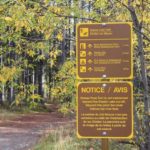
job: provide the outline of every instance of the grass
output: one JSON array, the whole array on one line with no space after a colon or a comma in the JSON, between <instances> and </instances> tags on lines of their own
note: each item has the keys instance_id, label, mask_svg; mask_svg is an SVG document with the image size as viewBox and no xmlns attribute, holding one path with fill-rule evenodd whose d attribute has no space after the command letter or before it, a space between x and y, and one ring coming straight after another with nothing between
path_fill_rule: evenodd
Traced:
<instances>
[{"instance_id":1,"label":"grass","mask_svg":"<svg viewBox=\"0 0 150 150\"><path fill-rule=\"evenodd\" d=\"M16 113L11 111L5 110L7 109L0 108L0 120L3 121L8 119L12 119L18 116L19 114Z\"/></svg>"},{"instance_id":2,"label":"grass","mask_svg":"<svg viewBox=\"0 0 150 150\"><path fill-rule=\"evenodd\" d=\"M76 135L75 127L67 125L68 126L62 127L62 126L55 130L45 138L42 139L39 144L37 144L33 150L101 150L101 140L99 139L78 139ZM109 144L110 148L110 150L138 150L136 147L129 144L118 144L116 141L110 140Z\"/></svg>"},{"instance_id":3,"label":"grass","mask_svg":"<svg viewBox=\"0 0 150 150\"><path fill-rule=\"evenodd\" d=\"M40 143L33 149L36 150L68 150L88 150L86 149L94 150L91 148L98 149L99 149L100 145L100 144L99 140L88 140L82 139L82 140L77 138L75 132L74 127L68 125L64 127L62 126L55 130L47 137L42 139Z\"/></svg>"},{"instance_id":4,"label":"grass","mask_svg":"<svg viewBox=\"0 0 150 150\"><path fill-rule=\"evenodd\" d=\"M27 108L23 108L18 110L13 110L7 109L0 107L0 120L2 121L16 118L17 117L18 117L23 114L27 114L39 112L37 111L33 111Z\"/></svg>"}]
</instances>

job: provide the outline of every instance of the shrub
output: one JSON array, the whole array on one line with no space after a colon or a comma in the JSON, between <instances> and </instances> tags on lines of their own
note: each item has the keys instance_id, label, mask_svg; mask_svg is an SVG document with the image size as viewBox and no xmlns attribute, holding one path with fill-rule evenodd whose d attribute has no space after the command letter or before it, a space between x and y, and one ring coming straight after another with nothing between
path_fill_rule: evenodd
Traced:
<instances>
[{"instance_id":1,"label":"shrub","mask_svg":"<svg viewBox=\"0 0 150 150\"><path fill-rule=\"evenodd\" d=\"M75 61L67 60L61 67L57 74L55 76L55 82L56 84L52 87L51 92L51 94L54 100L58 101L61 105L62 103L60 110L62 112L65 114L73 110L74 110L75 106L75 83L76 79L75 72Z\"/></svg>"}]
</instances>

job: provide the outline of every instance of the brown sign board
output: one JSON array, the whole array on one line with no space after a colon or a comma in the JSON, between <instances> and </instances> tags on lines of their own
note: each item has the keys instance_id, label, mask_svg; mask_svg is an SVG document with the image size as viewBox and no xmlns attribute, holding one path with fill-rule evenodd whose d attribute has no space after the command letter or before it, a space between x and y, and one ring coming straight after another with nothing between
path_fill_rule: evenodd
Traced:
<instances>
[{"instance_id":1,"label":"brown sign board","mask_svg":"<svg viewBox=\"0 0 150 150\"><path fill-rule=\"evenodd\" d=\"M132 67L133 67L132 58L132 24L130 23L105 23L97 24L99 23L93 24L83 23L81 24L77 24L76 33L76 37L77 43L76 41L77 63L77 73L78 79L90 79L105 78L111 79L109 78L131 79L133 78L133 74Z\"/></svg>"},{"instance_id":2,"label":"brown sign board","mask_svg":"<svg viewBox=\"0 0 150 150\"><path fill-rule=\"evenodd\" d=\"M112 82L104 82L100 83L78 83L77 98L77 134L79 138L132 138L133 134L133 88L132 83L128 82L120 82L116 83Z\"/></svg>"}]
</instances>

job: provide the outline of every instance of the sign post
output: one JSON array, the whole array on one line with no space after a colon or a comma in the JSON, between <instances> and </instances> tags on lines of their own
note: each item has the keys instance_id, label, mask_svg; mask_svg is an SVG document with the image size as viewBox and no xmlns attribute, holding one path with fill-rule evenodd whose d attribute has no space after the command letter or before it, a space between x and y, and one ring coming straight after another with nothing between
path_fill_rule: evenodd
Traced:
<instances>
[{"instance_id":1,"label":"sign post","mask_svg":"<svg viewBox=\"0 0 150 150\"><path fill-rule=\"evenodd\" d=\"M85 82L78 84L77 97L78 98L77 105L77 125L78 137L81 138L100 138L104 139L113 138L131 138L133 135L133 94L132 83L128 82L116 82L118 83L111 82L95 83L97 82L88 83Z\"/></svg>"},{"instance_id":2,"label":"sign post","mask_svg":"<svg viewBox=\"0 0 150 150\"><path fill-rule=\"evenodd\" d=\"M79 138L102 138L102 150L109 150L108 138L132 138L133 134L133 87L131 82L121 82L125 79L131 80L133 77L133 71L132 30L132 23L121 23L91 23L93 24L86 23L82 23L77 25L76 30L76 41L77 69L77 78L79 79L94 80L103 79L103 82L98 83L96 82L86 82L78 84L77 93L77 133ZM116 79L121 81L119 82L112 82L106 81L106 79Z\"/></svg>"},{"instance_id":3,"label":"sign post","mask_svg":"<svg viewBox=\"0 0 150 150\"><path fill-rule=\"evenodd\" d=\"M109 150L109 140L107 139L102 139L102 150Z\"/></svg>"},{"instance_id":4,"label":"sign post","mask_svg":"<svg viewBox=\"0 0 150 150\"><path fill-rule=\"evenodd\" d=\"M78 79L100 79L98 78L107 79L115 78L118 79L130 79L133 77L132 50L132 41L131 39L132 35L131 28L131 24L129 23L109 23L105 24L81 24L77 25L77 41L76 45L77 49L77 75Z\"/></svg>"}]
</instances>

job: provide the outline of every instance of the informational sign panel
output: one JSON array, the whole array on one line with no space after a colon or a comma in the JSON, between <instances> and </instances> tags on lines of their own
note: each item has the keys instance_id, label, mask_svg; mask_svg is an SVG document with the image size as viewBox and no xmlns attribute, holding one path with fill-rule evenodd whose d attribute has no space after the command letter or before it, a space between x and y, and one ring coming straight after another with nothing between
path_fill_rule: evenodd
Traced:
<instances>
[{"instance_id":1,"label":"informational sign panel","mask_svg":"<svg viewBox=\"0 0 150 150\"><path fill-rule=\"evenodd\" d=\"M78 85L77 100L78 98L77 107L77 128L78 136L81 138L132 138L133 134L133 89L132 84L129 82L120 82L116 83L110 82L106 82L108 83L81 83Z\"/></svg>"},{"instance_id":2,"label":"informational sign panel","mask_svg":"<svg viewBox=\"0 0 150 150\"><path fill-rule=\"evenodd\" d=\"M132 34L131 30L132 24L130 23L121 23L91 24L86 23L82 24L78 24L77 26L76 33L76 37L77 43L76 41L77 57L77 75L79 79L83 79L104 78L114 78L131 79L133 76L132 65L132 39L131 41Z\"/></svg>"}]
</instances>

